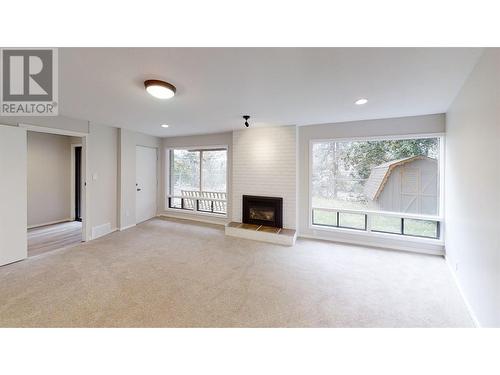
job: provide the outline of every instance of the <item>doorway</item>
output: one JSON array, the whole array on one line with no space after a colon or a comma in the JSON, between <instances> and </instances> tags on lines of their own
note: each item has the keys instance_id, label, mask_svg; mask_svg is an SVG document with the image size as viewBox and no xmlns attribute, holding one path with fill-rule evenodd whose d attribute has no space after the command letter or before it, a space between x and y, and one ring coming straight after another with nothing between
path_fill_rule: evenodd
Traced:
<instances>
[{"instance_id":1,"label":"doorway","mask_svg":"<svg viewBox=\"0 0 500 375\"><path fill-rule=\"evenodd\" d=\"M87 134L73 131L25 124L11 125L0 124L0 168L4 174L10 176L0 186L0 266L28 258L28 233L27 226L36 225L42 231L51 232L37 224L45 224L45 227L52 225L63 225L68 223L80 226L78 242L90 239L90 229L88 219L88 190L85 183L87 174ZM39 217L34 223L28 224L28 132L67 136L71 138L77 137L81 147L81 166L80 171L81 177L80 212L81 222L73 221L69 211L62 218L50 219ZM49 162L43 162L35 169L39 174L39 180L43 184L52 184L49 190L58 188L48 176L46 172ZM42 194L34 199L41 211L35 210L36 215L47 209L53 214L56 207L45 200L46 196ZM62 248L61 244L68 239L68 231L61 241L56 241L57 248ZM65 167L69 169L72 164L68 161ZM69 184L70 178L68 173L65 182ZM64 202L71 203L68 195ZM59 228L51 228L55 230L60 232Z\"/></svg>"},{"instance_id":2,"label":"doorway","mask_svg":"<svg viewBox=\"0 0 500 375\"><path fill-rule=\"evenodd\" d=\"M54 134L42 132L27 131L27 181L28 201L27 205L28 225L28 257L76 245L82 242L82 207L81 203L82 151L82 138L60 134Z\"/></svg>"},{"instance_id":3,"label":"doorway","mask_svg":"<svg viewBox=\"0 0 500 375\"><path fill-rule=\"evenodd\" d=\"M82 198L82 145L72 145L72 176L73 184L72 188L74 196L73 195L72 203L74 206L74 215L72 215L75 221L81 222L82 220L81 198Z\"/></svg>"},{"instance_id":4,"label":"doorway","mask_svg":"<svg viewBox=\"0 0 500 375\"><path fill-rule=\"evenodd\" d=\"M158 153L156 148L140 146L136 146L136 223L140 223L155 217L157 213L157 165Z\"/></svg>"}]
</instances>

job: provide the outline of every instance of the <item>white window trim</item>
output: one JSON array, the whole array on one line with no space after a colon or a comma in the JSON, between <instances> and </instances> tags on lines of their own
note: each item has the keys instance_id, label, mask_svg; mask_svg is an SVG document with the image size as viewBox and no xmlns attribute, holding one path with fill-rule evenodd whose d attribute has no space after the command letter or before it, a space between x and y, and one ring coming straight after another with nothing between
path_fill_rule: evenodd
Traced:
<instances>
[{"instance_id":1,"label":"white window trim","mask_svg":"<svg viewBox=\"0 0 500 375\"><path fill-rule=\"evenodd\" d=\"M444 200L445 182L444 178L445 158L445 133L440 132L436 133L427 133L383 136L326 138L314 139L309 139L308 159L308 226L309 230L342 233L347 233L355 236L381 238L399 241L437 245L444 245L445 230L444 213ZM312 186L313 162L312 152L314 143L336 141L334 142L365 141L402 140L411 139L420 139L423 138L440 138L439 163L438 175L440 183L439 190L439 210L438 215L418 215L379 211L365 210L327 209L333 211L358 213L367 214L367 226L366 230L361 230L338 227L331 227L313 224ZM374 232L370 230L370 214L385 215L408 218L419 218L425 220L429 220L438 221L440 226L440 233L439 239L378 232Z\"/></svg>"},{"instance_id":2,"label":"white window trim","mask_svg":"<svg viewBox=\"0 0 500 375\"><path fill-rule=\"evenodd\" d=\"M229 214L229 194L228 190L229 184L229 145L224 145L194 146L171 146L165 148L165 166L166 170L165 177L165 184L166 190L164 205L164 211L169 212L197 216L207 216L216 218L227 219ZM215 213L193 210L174 208L169 207L169 198L178 198L179 196L171 194L170 173L170 154L172 150L190 150L192 149L209 151L216 149L226 149L226 195L227 199L225 200L226 204L226 214ZM200 163L200 189L201 187L201 180L202 176L201 167L201 160ZM216 201L221 201L217 199L203 198L203 200ZM193 200L198 198L189 198Z\"/></svg>"}]
</instances>

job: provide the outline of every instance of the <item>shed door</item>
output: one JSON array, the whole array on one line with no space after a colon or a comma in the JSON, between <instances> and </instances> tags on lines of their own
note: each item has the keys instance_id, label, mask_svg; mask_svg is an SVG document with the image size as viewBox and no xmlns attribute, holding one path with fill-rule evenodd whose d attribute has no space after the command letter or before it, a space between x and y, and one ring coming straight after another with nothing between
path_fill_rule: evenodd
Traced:
<instances>
[{"instance_id":1,"label":"shed door","mask_svg":"<svg viewBox=\"0 0 500 375\"><path fill-rule=\"evenodd\" d=\"M420 172L418 168L404 167L401 171L401 204L402 212L411 213L419 213L420 209Z\"/></svg>"},{"instance_id":2,"label":"shed door","mask_svg":"<svg viewBox=\"0 0 500 375\"><path fill-rule=\"evenodd\" d=\"M422 169L421 174L421 194L420 213L424 214L433 215L438 215L438 199L439 195L438 182L438 177L437 172L435 167L431 169Z\"/></svg>"}]
</instances>

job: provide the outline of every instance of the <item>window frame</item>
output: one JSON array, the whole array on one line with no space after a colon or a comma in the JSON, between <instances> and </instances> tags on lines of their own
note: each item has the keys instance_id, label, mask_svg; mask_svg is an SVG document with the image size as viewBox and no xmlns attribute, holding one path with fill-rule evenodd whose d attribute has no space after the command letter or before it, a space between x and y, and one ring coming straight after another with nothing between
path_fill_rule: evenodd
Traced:
<instances>
[{"instance_id":1,"label":"window frame","mask_svg":"<svg viewBox=\"0 0 500 375\"><path fill-rule=\"evenodd\" d=\"M166 211L177 212L194 215L209 216L219 218L228 218L229 204L229 170L230 166L229 159L229 145L211 145L209 146L170 146L165 148L165 184L166 190L164 206ZM170 207L170 200L176 198L182 198L179 196L172 194L171 175L172 168L171 151L175 150L187 150L200 151L200 165L199 182L200 190L201 192L203 169L202 165L203 151L226 150L226 192L225 190L226 198L226 213L209 212L203 210L199 210L195 207L192 209L187 209L176 207ZM214 201L218 199L206 198L199 198L199 200ZM197 198L189 198L192 199L198 200Z\"/></svg>"},{"instance_id":2,"label":"window frame","mask_svg":"<svg viewBox=\"0 0 500 375\"><path fill-rule=\"evenodd\" d=\"M310 230L321 230L335 232L358 234L366 236L389 238L417 242L430 243L444 245L444 200L445 182L444 178L445 158L445 133L441 132L436 133L417 133L402 135L381 135L383 136L317 138L309 140L308 155L308 226ZM334 208L330 209L314 207L312 203L313 179L313 145L317 143L331 142L370 141L402 140L415 139L421 139L423 138L438 138L440 143L438 164L439 196L438 215L431 215L409 214L383 211L347 209ZM434 221L437 223L437 238L432 237L393 233L372 230L371 225L371 215L380 215L398 217L402 219L412 219ZM327 211L365 214L366 225L366 229L340 227L337 216L337 226L333 226L314 224L313 217L313 209L319 209Z\"/></svg>"}]
</instances>

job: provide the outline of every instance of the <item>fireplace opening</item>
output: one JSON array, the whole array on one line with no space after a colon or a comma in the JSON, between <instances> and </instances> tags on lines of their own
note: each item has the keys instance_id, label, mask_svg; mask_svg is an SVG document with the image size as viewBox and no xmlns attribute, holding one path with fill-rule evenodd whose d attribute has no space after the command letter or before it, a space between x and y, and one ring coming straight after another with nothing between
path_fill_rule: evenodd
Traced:
<instances>
[{"instance_id":1,"label":"fireplace opening","mask_svg":"<svg viewBox=\"0 0 500 375\"><path fill-rule=\"evenodd\" d=\"M250 219L260 220L273 221L275 216L274 209L265 207L263 208L251 207L249 213Z\"/></svg>"},{"instance_id":2,"label":"fireplace opening","mask_svg":"<svg viewBox=\"0 0 500 375\"><path fill-rule=\"evenodd\" d=\"M276 197L254 196L243 195L243 223L261 225L279 228L282 228L282 213L283 199Z\"/></svg>"}]
</instances>

